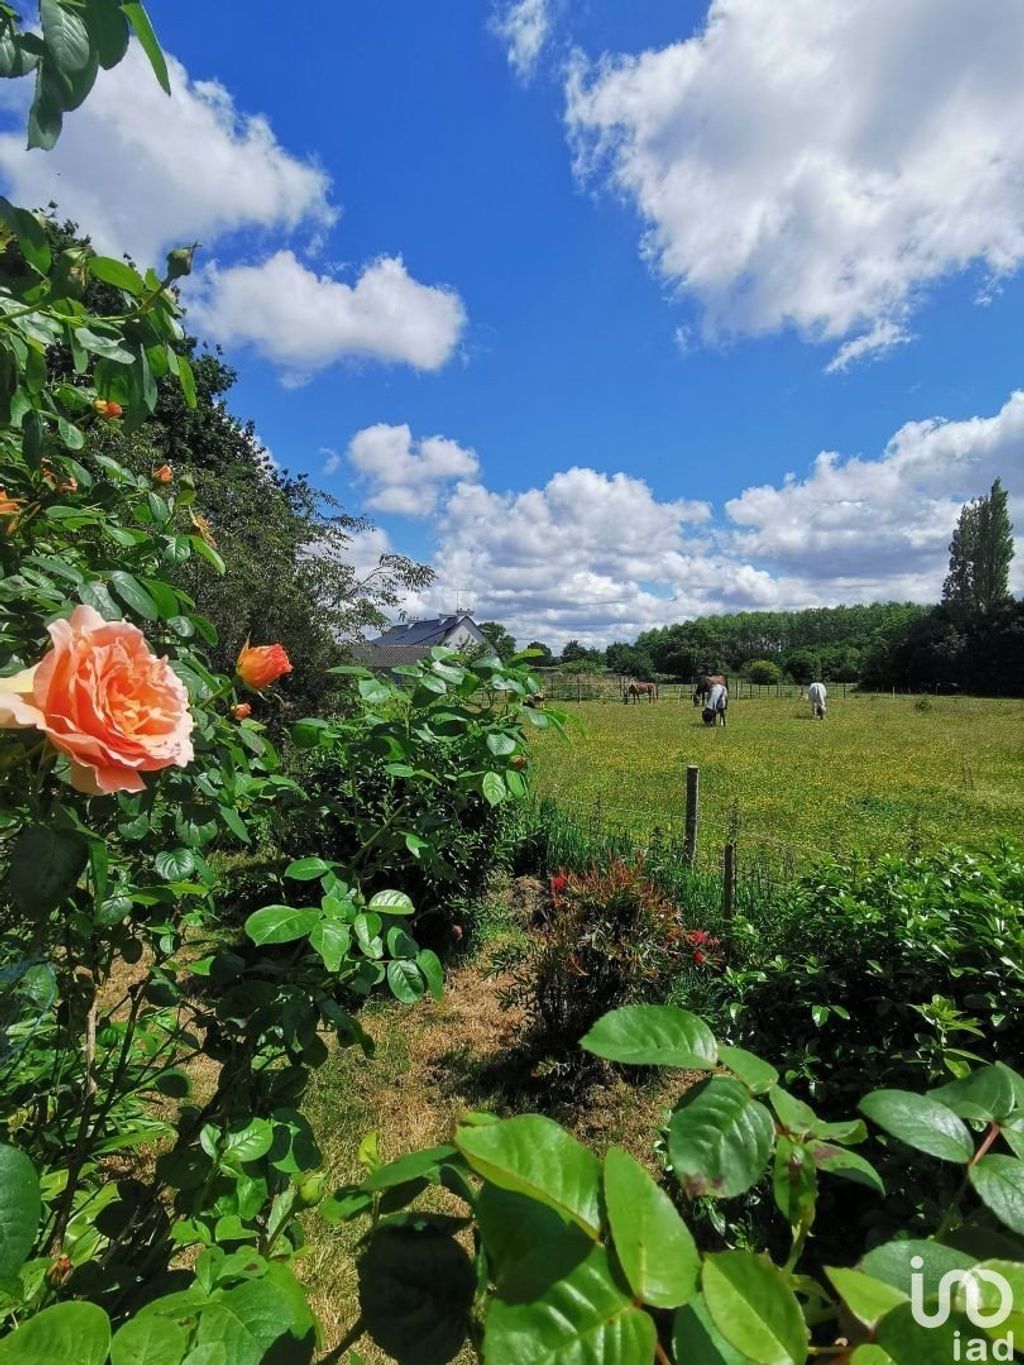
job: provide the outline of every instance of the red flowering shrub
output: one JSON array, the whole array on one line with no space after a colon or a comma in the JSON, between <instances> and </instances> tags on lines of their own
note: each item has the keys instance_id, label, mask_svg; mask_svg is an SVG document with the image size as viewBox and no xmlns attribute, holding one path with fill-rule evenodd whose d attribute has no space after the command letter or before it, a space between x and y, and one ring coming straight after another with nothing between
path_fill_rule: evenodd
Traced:
<instances>
[{"instance_id":1,"label":"red flowering shrub","mask_svg":"<svg viewBox=\"0 0 1024 1365\"><path fill-rule=\"evenodd\" d=\"M667 994L674 974L690 964L711 965L719 942L704 930L687 928L683 910L648 879L642 859L632 863L615 858L604 868L595 868L581 874L562 870L549 878L549 899L531 947L519 953L514 963L506 959L498 965L513 968L513 981L503 992L503 1002L526 1010L534 1040L551 1053L573 1053L581 1036L608 1010L632 1002L660 1000Z\"/></svg>"}]
</instances>

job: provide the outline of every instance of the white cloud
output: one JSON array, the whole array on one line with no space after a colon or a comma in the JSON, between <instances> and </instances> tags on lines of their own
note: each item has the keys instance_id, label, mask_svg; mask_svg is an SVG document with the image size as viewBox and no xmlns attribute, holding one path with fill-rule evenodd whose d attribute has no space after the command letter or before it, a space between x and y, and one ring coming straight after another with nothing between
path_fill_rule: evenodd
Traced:
<instances>
[{"instance_id":1,"label":"white cloud","mask_svg":"<svg viewBox=\"0 0 1024 1365\"><path fill-rule=\"evenodd\" d=\"M116 256L128 250L141 265L158 264L165 249L197 239L207 245L239 229L295 230L303 226L315 235L331 225L337 215L329 200L330 180L319 167L282 149L265 117L240 113L226 89L215 81L193 81L179 61L168 58L174 96L169 99L159 88L143 55L134 42L123 62L111 72L102 72L88 101L65 120L63 135L52 152L26 151L22 129L0 137L0 172L16 202L41 207L52 199L90 235L98 248ZM28 95L19 87L6 97L22 105Z\"/></svg>"},{"instance_id":2,"label":"white cloud","mask_svg":"<svg viewBox=\"0 0 1024 1365\"><path fill-rule=\"evenodd\" d=\"M843 342L831 369L906 340L906 322L927 285L974 264L996 278L1020 267L1024 254L1024 7L1015 0L856 0L784 0L713 0L702 32L658 51L575 66L568 81L568 122L582 174L606 167L613 185L637 206L650 228L644 246L661 274L700 301L706 337L767 333L792 325L806 338Z\"/></svg>"},{"instance_id":3,"label":"white cloud","mask_svg":"<svg viewBox=\"0 0 1024 1365\"><path fill-rule=\"evenodd\" d=\"M475 453L442 436L431 436L415 442L408 424L390 425L381 423L359 431L349 444L348 455L351 465L369 490L364 502L367 510L416 517L428 517L435 512L441 492L458 481L475 479L480 465Z\"/></svg>"},{"instance_id":4,"label":"white cloud","mask_svg":"<svg viewBox=\"0 0 1024 1365\"><path fill-rule=\"evenodd\" d=\"M1024 390L1013 393L996 416L955 421L933 420L908 423L898 430L879 459L841 458L832 452L819 454L806 480L788 479L780 486L751 487L724 506L735 528L731 543L735 552L814 581L822 592L833 595L855 583L859 601L868 587L885 584L884 594L936 600L946 565L952 528L963 502L988 491L994 477L1001 476L1010 496L1010 512L1020 532L1015 563L1018 588L1024 588Z\"/></svg>"},{"instance_id":5,"label":"white cloud","mask_svg":"<svg viewBox=\"0 0 1024 1365\"><path fill-rule=\"evenodd\" d=\"M508 61L521 79L527 80L531 77L551 31L551 19L549 0L512 0L496 16L492 24L494 31L507 45Z\"/></svg>"},{"instance_id":6,"label":"white cloud","mask_svg":"<svg viewBox=\"0 0 1024 1365\"><path fill-rule=\"evenodd\" d=\"M327 475L332 475L338 472L342 468L344 461L342 455L335 449L328 447L320 447L318 454L325 457L323 465L323 472Z\"/></svg>"},{"instance_id":7,"label":"white cloud","mask_svg":"<svg viewBox=\"0 0 1024 1365\"><path fill-rule=\"evenodd\" d=\"M201 291L191 304L191 313L224 344L246 344L285 370L293 382L300 382L337 361L352 357L407 364L425 371L437 370L453 355L467 318L460 297L448 287L423 285L410 276L400 258L382 257L365 267L353 285L310 270L291 250L281 249L258 265L212 266L202 274Z\"/></svg>"},{"instance_id":8,"label":"white cloud","mask_svg":"<svg viewBox=\"0 0 1024 1365\"><path fill-rule=\"evenodd\" d=\"M542 487L501 494L465 477L435 503L436 582L405 605L414 616L450 610L458 592L479 618L502 620L522 643L537 637L557 646L572 636L596 644L635 637L639 630L699 615L741 610L781 609L883 600L937 601L946 569L949 539L961 506L1001 476L1010 496L1010 511L1019 531L1012 586L1024 592L1024 394L1015 392L994 416L913 422L900 428L876 459L821 453L804 479L790 474L781 484L750 487L724 505L724 518L715 521L706 502L662 501L640 478L576 467L556 474ZM387 440L398 468L413 448L407 428L382 428L374 459L385 463Z\"/></svg>"}]
</instances>

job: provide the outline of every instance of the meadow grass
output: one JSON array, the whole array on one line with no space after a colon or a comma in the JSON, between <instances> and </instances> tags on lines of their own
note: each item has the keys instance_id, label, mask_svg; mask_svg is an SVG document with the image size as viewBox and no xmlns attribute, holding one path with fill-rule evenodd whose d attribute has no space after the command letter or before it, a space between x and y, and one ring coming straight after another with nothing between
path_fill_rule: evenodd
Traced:
<instances>
[{"instance_id":1,"label":"meadow grass","mask_svg":"<svg viewBox=\"0 0 1024 1365\"><path fill-rule=\"evenodd\" d=\"M693 763L701 768L700 861L717 860L724 842L736 836L741 852L802 866L820 855L927 849L945 843L991 843L1000 835L1024 829L1024 701L965 698L918 698L870 694L829 701L827 720L816 722L804 701L767 699L732 702L726 728L704 728L698 711L685 702L566 704L563 708L581 719L583 729L566 744L550 730L535 737L537 790L583 820L644 835L657 827L682 840L686 766Z\"/></svg>"}]
</instances>

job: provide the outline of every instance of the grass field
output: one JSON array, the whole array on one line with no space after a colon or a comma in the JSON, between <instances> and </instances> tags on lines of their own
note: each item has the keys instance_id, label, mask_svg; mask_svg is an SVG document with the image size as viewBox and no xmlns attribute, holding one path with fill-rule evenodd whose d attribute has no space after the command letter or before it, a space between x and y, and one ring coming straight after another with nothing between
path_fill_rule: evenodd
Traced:
<instances>
[{"instance_id":1,"label":"grass field","mask_svg":"<svg viewBox=\"0 0 1024 1365\"><path fill-rule=\"evenodd\" d=\"M625 706L617 703L564 704L564 708L579 717L585 729L567 745L547 731L535 741L539 794L555 797L568 810L606 826L646 833L656 826L682 830L687 764L701 766L701 858L714 858L737 829L740 849L805 864L817 854L926 848L945 842L990 842L1000 834L1024 831L1024 701L931 697L923 708L915 697L868 695L830 701L827 720L817 723L805 702L770 699L732 702L727 728L706 729L696 709L677 701Z\"/></svg>"}]
</instances>

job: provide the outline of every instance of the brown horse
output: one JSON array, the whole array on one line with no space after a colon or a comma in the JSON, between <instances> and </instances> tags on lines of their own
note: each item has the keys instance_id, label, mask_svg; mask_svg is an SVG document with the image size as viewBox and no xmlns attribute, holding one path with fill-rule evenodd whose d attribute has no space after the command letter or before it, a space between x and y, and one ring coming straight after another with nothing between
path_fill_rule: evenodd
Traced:
<instances>
[{"instance_id":1,"label":"brown horse","mask_svg":"<svg viewBox=\"0 0 1024 1365\"><path fill-rule=\"evenodd\" d=\"M727 678L723 675L716 674L712 675L700 675L697 679L693 696L693 707L699 706L707 700L713 686L720 684L728 689Z\"/></svg>"},{"instance_id":2,"label":"brown horse","mask_svg":"<svg viewBox=\"0 0 1024 1365\"><path fill-rule=\"evenodd\" d=\"M624 701L627 705L631 698L635 702L639 702L641 697L645 697L653 704L657 699L658 695L656 682L640 682L632 680L627 687L624 696Z\"/></svg>"}]
</instances>

